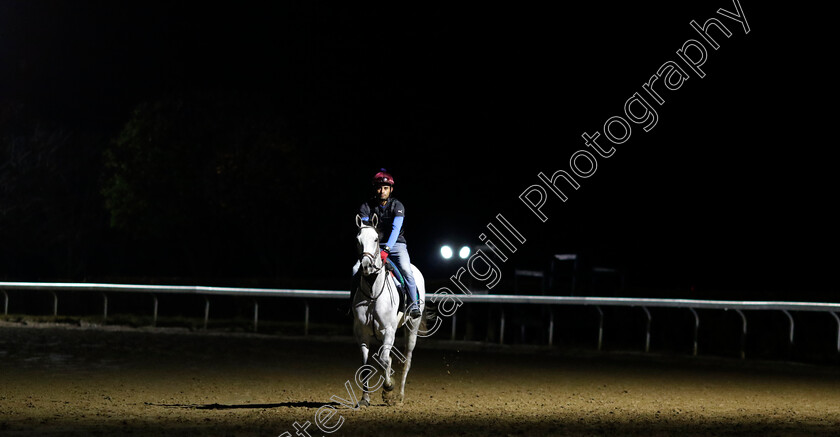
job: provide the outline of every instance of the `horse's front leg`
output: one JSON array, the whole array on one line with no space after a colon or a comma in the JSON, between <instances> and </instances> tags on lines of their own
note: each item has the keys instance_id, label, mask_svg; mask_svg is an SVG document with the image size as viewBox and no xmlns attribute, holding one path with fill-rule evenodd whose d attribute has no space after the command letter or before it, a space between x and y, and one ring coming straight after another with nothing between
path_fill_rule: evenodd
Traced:
<instances>
[{"instance_id":1,"label":"horse's front leg","mask_svg":"<svg viewBox=\"0 0 840 437\"><path fill-rule=\"evenodd\" d=\"M395 339L395 329L389 326L385 329L383 337L383 344L380 350L381 355L379 357L379 361L383 366L385 380L383 387L385 391L392 391L394 387L394 382L392 378L392 365L391 352Z\"/></svg>"},{"instance_id":2,"label":"horse's front leg","mask_svg":"<svg viewBox=\"0 0 840 437\"><path fill-rule=\"evenodd\" d=\"M364 380L362 389L363 391L362 399L359 400L358 407L366 407L370 405L370 395L367 380ZM367 343L360 343L360 347L362 356L363 365L367 364L368 360L369 352L369 347Z\"/></svg>"},{"instance_id":3,"label":"horse's front leg","mask_svg":"<svg viewBox=\"0 0 840 437\"><path fill-rule=\"evenodd\" d=\"M355 334L360 348L362 360L362 364L365 365L368 363L369 354L370 336L365 335L361 327L357 326L354 326ZM366 407L370 405L370 395L367 381L365 378L362 385L363 394L361 400L359 400L357 407Z\"/></svg>"}]
</instances>

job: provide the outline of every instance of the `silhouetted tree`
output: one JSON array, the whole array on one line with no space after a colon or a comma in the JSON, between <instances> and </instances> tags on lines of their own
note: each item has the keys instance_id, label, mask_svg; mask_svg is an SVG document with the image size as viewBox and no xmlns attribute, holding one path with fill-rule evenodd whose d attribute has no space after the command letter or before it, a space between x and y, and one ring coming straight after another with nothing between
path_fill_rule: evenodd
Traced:
<instances>
[{"instance_id":1,"label":"silhouetted tree","mask_svg":"<svg viewBox=\"0 0 840 437\"><path fill-rule=\"evenodd\" d=\"M268 101L241 95L206 95L163 99L139 105L116 139L105 152L105 175L102 191L112 227L136 240L146 240L160 245L157 255L184 268L183 274L211 273L229 275L247 272L253 274L281 273L284 264L283 254L288 245L301 242L303 225L298 207L309 185L317 185L317 180L307 180L311 168L290 136L284 118Z\"/></svg>"},{"instance_id":2,"label":"silhouetted tree","mask_svg":"<svg viewBox=\"0 0 840 437\"><path fill-rule=\"evenodd\" d=\"M26 279L71 278L80 279L86 276L90 255L99 237L102 210L98 190L103 136L67 127L58 123L42 121L29 112L24 105L6 102L0 110L0 240L2 244L1 271L5 277Z\"/></svg>"}]
</instances>

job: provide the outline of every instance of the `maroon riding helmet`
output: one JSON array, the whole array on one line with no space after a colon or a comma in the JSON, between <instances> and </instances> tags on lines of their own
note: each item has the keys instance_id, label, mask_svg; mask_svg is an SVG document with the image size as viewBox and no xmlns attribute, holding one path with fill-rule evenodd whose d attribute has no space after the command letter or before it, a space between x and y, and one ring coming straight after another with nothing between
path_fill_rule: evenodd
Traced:
<instances>
[{"instance_id":1,"label":"maroon riding helmet","mask_svg":"<svg viewBox=\"0 0 840 437\"><path fill-rule=\"evenodd\" d=\"M385 185L394 186L394 180L392 176L385 169L381 169L373 178L372 183L374 186L379 185Z\"/></svg>"}]
</instances>

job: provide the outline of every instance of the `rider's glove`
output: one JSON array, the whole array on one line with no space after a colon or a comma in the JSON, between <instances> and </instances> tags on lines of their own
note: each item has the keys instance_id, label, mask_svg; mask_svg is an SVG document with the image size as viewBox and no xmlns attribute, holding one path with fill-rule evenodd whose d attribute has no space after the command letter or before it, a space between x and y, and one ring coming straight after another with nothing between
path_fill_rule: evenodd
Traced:
<instances>
[{"instance_id":1,"label":"rider's glove","mask_svg":"<svg viewBox=\"0 0 840 437\"><path fill-rule=\"evenodd\" d=\"M390 252L388 247L386 246L382 251L381 249L380 255L383 262L383 263L386 262L388 256Z\"/></svg>"}]
</instances>

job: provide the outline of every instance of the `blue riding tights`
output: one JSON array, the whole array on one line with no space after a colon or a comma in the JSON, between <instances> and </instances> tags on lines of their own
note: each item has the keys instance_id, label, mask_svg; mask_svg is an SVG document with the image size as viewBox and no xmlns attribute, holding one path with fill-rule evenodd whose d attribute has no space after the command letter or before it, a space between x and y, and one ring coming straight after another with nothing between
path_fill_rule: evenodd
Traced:
<instances>
[{"instance_id":1,"label":"blue riding tights","mask_svg":"<svg viewBox=\"0 0 840 437\"><path fill-rule=\"evenodd\" d=\"M405 281L408 291L409 298L411 303L417 302L419 297L415 280L413 276L410 259L406 247L406 243L396 243L391 249L388 259L392 261L399 269Z\"/></svg>"}]
</instances>

